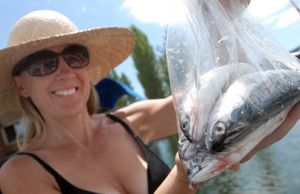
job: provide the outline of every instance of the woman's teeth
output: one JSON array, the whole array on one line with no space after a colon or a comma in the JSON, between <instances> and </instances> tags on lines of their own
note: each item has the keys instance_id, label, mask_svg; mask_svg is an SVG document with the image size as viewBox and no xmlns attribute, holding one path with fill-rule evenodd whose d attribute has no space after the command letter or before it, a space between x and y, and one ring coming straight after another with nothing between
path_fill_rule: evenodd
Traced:
<instances>
[{"instance_id":1,"label":"woman's teeth","mask_svg":"<svg viewBox=\"0 0 300 194\"><path fill-rule=\"evenodd\" d=\"M76 88L71 88L73 89L63 90L59 90L54 92L55 95L62 96L68 96L74 94L76 92Z\"/></svg>"}]
</instances>

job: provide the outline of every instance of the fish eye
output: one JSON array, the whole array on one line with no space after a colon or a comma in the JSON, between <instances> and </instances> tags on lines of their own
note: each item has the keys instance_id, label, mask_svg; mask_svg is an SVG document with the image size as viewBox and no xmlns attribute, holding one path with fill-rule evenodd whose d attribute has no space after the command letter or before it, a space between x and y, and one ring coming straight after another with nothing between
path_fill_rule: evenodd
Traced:
<instances>
[{"instance_id":1,"label":"fish eye","mask_svg":"<svg viewBox=\"0 0 300 194\"><path fill-rule=\"evenodd\" d=\"M214 133L217 135L221 135L225 134L226 127L225 124L220 122L219 124L218 122L214 128Z\"/></svg>"},{"instance_id":2,"label":"fish eye","mask_svg":"<svg viewBox=\"0 0 300 194\"><path fill-rule=\"evenodd\" d=\"M185 116L181 121L181 128L184 130L188 130L190 124L190 120L188 116Z\"/></svg>"}]
</instances>

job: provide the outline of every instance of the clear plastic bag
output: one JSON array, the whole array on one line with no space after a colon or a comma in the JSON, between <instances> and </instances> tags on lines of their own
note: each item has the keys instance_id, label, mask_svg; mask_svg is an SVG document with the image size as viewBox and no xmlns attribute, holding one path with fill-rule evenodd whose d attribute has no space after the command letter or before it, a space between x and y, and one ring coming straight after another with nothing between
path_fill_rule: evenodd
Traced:
<instances>
[{"instance_id":1,"label":"clear plastic bag","mask_svg":"<svg viewBox=\"0 0 300 194\"><path fill-rule=\"evenodd\" d=\"M300 66L297 59L273 40L268 39L269 35L259 24L255 23L247 11L243 0L185 0L181 10L186 17L183 23L169 25L168 29L166 51L171 89L178 120L179 154L189 177L191 185L195 188L200 183L216 176L233 164L237 163L255 147L265 137L274 131L284 119L291 108L299 100L300 92L300 74L298 70Z\"/></svg>"}]
</instances>

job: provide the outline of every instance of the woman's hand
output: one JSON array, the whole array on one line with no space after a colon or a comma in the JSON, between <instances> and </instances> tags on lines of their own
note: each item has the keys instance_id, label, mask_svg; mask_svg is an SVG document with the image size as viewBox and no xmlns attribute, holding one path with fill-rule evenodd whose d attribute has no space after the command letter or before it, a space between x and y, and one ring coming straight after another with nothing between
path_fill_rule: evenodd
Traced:
<instances>
[{"instance_id":1,"label":"woman's hand","mask_svg":"<svg viewBox=\"0 0 300 194\"><path fill-rule=\"evenodd\" d=\"M156 191L155 194L163 194L167 193L178 194L193 194L197 191L194 190L190 187L187 175L185 172L183 165L179 157L178 153L177 152L175 159L175 164L168 176ZM201 186L202 185L197 185L197 188Z\"/></svg>"},{"instance_id":2,"label":"woman's hand","mask_svg":"<svg viewBox=\"0 0 300 194\"><path fill-rule=\"evenodd\" d=\"M187 174L186 173L181 160L180 159L178 152L177 151L175 158L175 166L177 169L177 173L176 177L178 181L187 186L188 186L191 191L192 192L193 192L190 186ZM197 185L197 188L201 186L202 184L201 185Z\"/></svg>"}]
</instances>

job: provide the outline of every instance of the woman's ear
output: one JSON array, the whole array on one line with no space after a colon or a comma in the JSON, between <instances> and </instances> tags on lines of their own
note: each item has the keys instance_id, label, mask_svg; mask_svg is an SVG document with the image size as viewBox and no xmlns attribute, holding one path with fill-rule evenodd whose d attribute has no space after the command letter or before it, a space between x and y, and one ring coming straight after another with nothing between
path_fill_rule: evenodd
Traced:
<instances>
[{"instance_id":1,"label":"woman's ear","mask_svg":"<svg viewBox=\"0 0 300 194\"><path fill-rule=\"evenodd\" d=\"M23 81L22 82L22 78L19 76L15 76L13 77L12 78L12 84L15 89L21 96L25 97L29 97L29 93L27 91Z\"/></svg>"}]
</instances>

